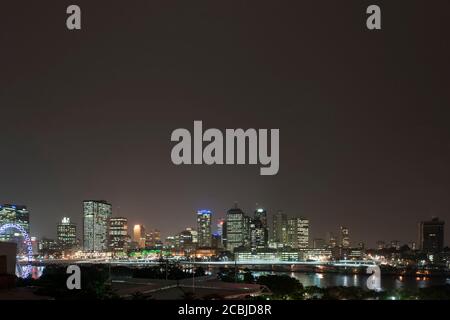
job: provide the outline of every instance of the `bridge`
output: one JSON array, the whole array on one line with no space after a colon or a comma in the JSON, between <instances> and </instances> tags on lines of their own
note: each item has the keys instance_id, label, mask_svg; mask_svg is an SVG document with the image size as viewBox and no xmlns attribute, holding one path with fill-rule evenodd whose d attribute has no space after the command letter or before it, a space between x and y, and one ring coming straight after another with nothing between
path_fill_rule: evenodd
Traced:
<instances>
[{"instance_id":1,"label":"bridge","mask_svg":"<svg viewBox=\"0 0 450 320\"><path fill-rule=\"evenodd\" d=\"M347 267L359 268L375 266L378 264L374 261L366 260L348 260L326 261L291 261L269 260L253 260L231 261L199 261L177 260L167 260L168 263L177 263L188 266L208 266L212 267L249 266L300 266ZM49 260L35 261L35 263L44 265L49 264L108 264L118 266L151 266L164 265L167 261L149 260L141 260L135 259L129 260L93 259L84 259L80 260Z\"/></svg>"},{"instance_id":2,"label":"bridge","mask_svg":"<svg viewBox=\"0 0 450 320\"><path fill-rule=\"evenodd\" d=\"M193 262L196 264L201 265L201 264L222 266L223 265L227 266L228 265L287 265L322 266L345 267L367 267L377 265L374 261L347 260L331 261L295 261L263 260L244 260L242 261L224 261L202 262Z\"/></svg>"}]
</instances>

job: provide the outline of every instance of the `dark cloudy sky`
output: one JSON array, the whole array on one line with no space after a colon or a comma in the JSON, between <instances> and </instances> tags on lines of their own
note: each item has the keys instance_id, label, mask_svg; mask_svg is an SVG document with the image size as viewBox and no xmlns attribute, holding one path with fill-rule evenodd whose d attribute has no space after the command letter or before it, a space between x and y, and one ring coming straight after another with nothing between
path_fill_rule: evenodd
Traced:
<instances>
[{"instance_id":1,"label":"dark cloudy sky","mask_svg":"<svg viewBox=\"0 0 450 320\"><path fill-rule=\"evenodd\" d=\"M310 218L312 237L323 237L326 231L337 231L340 224L349 226L353 242L364 240L372 245L377 239L409 241L416 239L416 222L435 215L447 220L447 235L450 223L450 5L447 0L423 1L344 1L246 1L242 0L198 1L37 1L29 2L5 0L0 9L0 180L0 203L27 204L31 211L32 235L55 236L55 224L63 216L70 216L81 225L81 203L83 199L105 199L113 204L114 215L128 216L130 222L160 228L166 236L194 223L196 208L211 208L218 219L236 200L245 211L251 211L257 202L271 213L281 208L290 215L302 215ZM280 170L277 176L259 176L259 166L174 166L170 159L170 133L177 128L192 128L193 120L203 120L204 127L229 128L280 128ZM382 7L382 31L370 32L365 28L366 6L376 3ZM82 8L82 30L74 32L65 28L66 7L74 2Z\"/></svg>"}]
</instances>

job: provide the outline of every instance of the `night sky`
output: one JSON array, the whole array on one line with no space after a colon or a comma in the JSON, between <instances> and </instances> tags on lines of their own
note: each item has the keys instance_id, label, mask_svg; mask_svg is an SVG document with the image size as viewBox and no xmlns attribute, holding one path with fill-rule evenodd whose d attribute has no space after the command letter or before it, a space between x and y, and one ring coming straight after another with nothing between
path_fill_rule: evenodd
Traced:
<instances>
[{"instance_id":1,"label":"night sky","mask_svg":"<svg viewBox=\"0 0 450 320\"><path fill-rule=\"evenodd\" d=\"M128 216L130 224L141 223L150 228L160 228L164 237L195 224L195 210L206 208L213 210L215 221L236 202L248 213L253 212L256 202L272 213L280 209L293 216L307 216L311 222L311 238L322 237L329 231L337 233L340 225L349 226L353 245L362 239L372 246L378 240L416 241L417 222L436 216L446 220L447 244L450 234L450 4L447 0L424 1L322 1L317 0L295 1L194 0L186 1L19 1L5 0L0 7L0 147L0 203L25 204L31 211L31 235L55 237L57 221L68 215L81 226L82 199L104 199L113 204L113 216ZM280 170L277 176L259 176L259 166L174 166L170 159L172 131L177 128L193 129L193 120L202 120L205 128L280 128ZM65 23L68 4L78 4L82 10L82 31L67 31ZM382 31L366 30L366 9L369 4L380 4L382 11Z\"/></svg>"}]
</instances>

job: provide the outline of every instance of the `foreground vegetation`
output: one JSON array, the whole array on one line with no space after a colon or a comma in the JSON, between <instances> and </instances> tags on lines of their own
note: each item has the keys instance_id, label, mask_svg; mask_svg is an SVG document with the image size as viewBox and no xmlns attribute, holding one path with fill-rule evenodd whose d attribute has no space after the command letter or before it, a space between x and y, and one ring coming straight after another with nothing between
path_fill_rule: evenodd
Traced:
<instances>
[{"instance_id":1,"label":"foreground vegetation","mask_svg":"<svg viewBox=\"0 0 450 320\"><path fill-rule=\"evenodd\" d=\"M193 277L191 270L184 270L178 265L157 266L137 269L125 267L110 267L103 265L93 265L81 266L81 286L84 290L68 290L66 285L67 277L66 268L59 266L48 266L39 279L17 279L17 285L35 288L35 294L58 299L98 299L102 300L121 299L113 289L111 280L112 276L119 277L177 280ZM313 299L334 300L450 300L450 285L435 286L413 290L398 289L398 290L375 292L359 287L336 287L320 288L316 286L304 287L298 280L287 275L263 275L255 278L250 270L238 271L221 269L218 274L219 279L226 282L235 282L266 285L273 294L254 299L293 300L309 300ZM205 276L205 271L201 268L197 268L194 273L195 277ZM132 298L139 300L148 298L137 292ZM195 296L186 296L186 299L195 299ZM212 295L203 299L215 299Z\"/></svg>"},{"instance_id":2,"label":"foreground vegetation","mask_svg":"<svg viewBox=\"0 0 450 320\"><path fill-rule=\"evenodd\" d=\"M184 270L177 264L168 265L164 267L157 266L142 268L114 267L100 265L90 265L80 266L81 270L81 286L82 290L68 290L66 284L67 278L66 267L60 266L47 266L39 279L24 279L18 278L16 285L20 287L31 287L35 288L34 294L64 300L71 299L94 299L107 300L120 298L112 286L112 277L122 277L137 278L174 280L178 281L193 276L190 270ZM194 276L197 277L204 276L205 272L203 268L196 268ZM144 297L136 291L135 298L140 300Z\"/></svg>"}]
</instances>

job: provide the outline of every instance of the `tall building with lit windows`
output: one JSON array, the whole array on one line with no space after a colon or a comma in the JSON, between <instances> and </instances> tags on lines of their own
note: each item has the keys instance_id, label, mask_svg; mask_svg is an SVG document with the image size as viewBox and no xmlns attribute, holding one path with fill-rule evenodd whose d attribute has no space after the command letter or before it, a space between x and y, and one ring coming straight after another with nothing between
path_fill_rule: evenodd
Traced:
<instances>
[{"instance_id":1,"label":"tall building with lit windows","mask_svg":"<svg viewBox=\"0 0 450 320\"><path fill-rule=\"evenodd\" d=\"M5 204L0 206L0 226L7 224L16 224L24 228L24 229L29 235L30 233L29 212L26 206L18 205ZM18 235L17 230L11 229L6 229L0 236L0 241L18 241L23 236L19 234Z\"/></svg>"},{"instance_id":2,"label":"tall building with lit windows","mask_svg":"<svg viewBox=\"0 0 450 320\"><path fill-rule=\"evenodd\" d=\"M211 220L212 212L209 210L199 210L197 213L197 224L198 242L198 246L201 247L211 247L212 239L211 224Z\"/></svg>"},{"instance_id":3,"label":"tall building with lit windows","mask_svg":"<svg viewBox=\"0 0 450 320\"><path fill-rule=\"evenodd\" d=\"M70 221L70 218L64 217L57 227L57 241L58 245L61 250L74 250L77 245L77 233L76 225Z\"/></svg>"},{"instance_id":4,"label":"tall building with lit windows","mask_svg":"<svg viewBox=\"0 0 450 320\"><path fill-rule=\"evenodd\" d=\"M224 229L225 219L219 219L217 225L217 234L221 237L223 237L224 233Z\"/></svg>"},{"instance_id":5,"label":"tall building with lit windows","mask_svg":"<svg viewBox=\"0 0 450 320\"><path fill-rule=\"evenodd\" d=\"M341 231L341 244L342 248L349 248L351 244L350 240L349 229L348 227L343 226L342 225L340 229Z\"/></svg>"},{"instance_id":6,"label":"tall building with lit windows","mask_svg":"<svg viewBox=\"0 0 450 320\"><path fill-rule=\"evenodd\" d=\"M262 208L257 208L254 213L254 217L255 219L260 221L263 228L267 228L268 227L267 218L267 212L266 210Z\"/></svg>"},{"instance_id":7,"label":"tall building with lit windows","mask_svg":"<svg viewBox=\"0 0 450 320\"><path fill-rule=\"evenodd\" d=\"M305 249L309 248L309 220L305 218L299 217L295 217L288 219L288 245L294 248Z\"/></svg>"},{"instance_id":8,"label":"tall building with lit windows","mask_svg":"<svg viewBox=\"0 0 450 320\"><path fill-rule=\"evenodd\" d=\"M108 252L108 232L109 220L112 214L112 205L103 200L85 200L83 203L83 250L87 252Z\"/></svg>"},{"instance_id":9,"label":"tall building with lit windows","mask_svg":"<svg viewBox=\"0 0 450 320\"><path fill-rule=\"evenodd\" d=\"M161 241L161 237L160 232L158 229L150 229L146 234L145 247L148 248L152 248L157 247L162 245Z\"/></svg>"},{"instance_id":10,"label":"tall building with lit windows","mask_svg":"<svg viewBox=\"0 0 450 320\"><path fill-rule=\"evenodd\" d=\"M246 221L245 217L244 212L235 205L235 207L227 211L226 218L226 249L233 252L235 248L239 247L244 245L246 236L245 234L246 226Z\"/></svg>"},{"instance_id":11,"label":"tall building with lit windows","mask_svg":"<svg viewBox=\"0 0 450 320\"><path fill-rule=\"evenodd\" d=\"M197 231L192 229L193 228L186 228L186 229L182 231L175 236L175 245L177 249L181 249L187 251L185 252L190 252L194 251L197 246L198 242L198 235Z\"/></svg>"},{"instance_id":12,"label":"tall building with lit windows","mask_svg":"<svg viewBox=\"0 0 450 320\"><path fill-rule=\"evenodd\" d=\"M277 243L281 244L286 245L288 241L288 219L287 215L283 212L282 211L278 211L273 217L272 226L272 240Z\"/></svg>"},{"instance_id":13,"label":"tall building with lit windows","mask_svg":"<svg viewBox=\"0 0 450 320\"><path fill-rule=\"evenodd\" d=\"M128 232L128 223L127 218L123 217L112 217L109 221L109 243L110 251L116 254L121 254L126 252L128 248L129 237Z\"/></svg>"},{"instance_id":14,"label":"tall building with lit windows","mask_svg":"<svg viewBox=\"0 0 450 320\"><path fill-rule=\"evenodd\" d=\"M251 219L250 226L250 249L255 250L260 249L268 247L268 237L267 218L267 214L266 210L262 208L259 208L255 210L253 219Z\"/></svg>"},{"instance_id":15,"label":"tall building with lit windows","mask_svg":"<svg viewBox=\"0 0 450 320\"><path fill-rule=\"evenodd\" d=\"M425 252L430 253L437 253L442 251L444 246L444 221L437 219L439 218L434 217L429 221L423 221L419 223L419 237L418 241L419 245L419 249Z\"/></svg>"},{"instance_id":16,"label":"tall building with lit windows","mask_svg":"<svg viewBox=\"0 0 450 320\"><path fill-rule=\"evenodd\" d=\"M251 220L250 227L250 247L252 251L265 248L268 246L267 233L267 229L263 227L261 220L255 218Z\"/></svg>"},{"instance_id":17,"label":"tall building with lit windows","mask_svg":"<svg viewBox=\"0 0 450 320\"><path fill-rule=\"evenodd\" d=\"M136 224L133 228L133 240L137 245L138 247L142 249L146 247L146 233L144 225Z\"/></svg>"}]
</instances>

